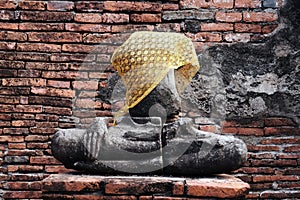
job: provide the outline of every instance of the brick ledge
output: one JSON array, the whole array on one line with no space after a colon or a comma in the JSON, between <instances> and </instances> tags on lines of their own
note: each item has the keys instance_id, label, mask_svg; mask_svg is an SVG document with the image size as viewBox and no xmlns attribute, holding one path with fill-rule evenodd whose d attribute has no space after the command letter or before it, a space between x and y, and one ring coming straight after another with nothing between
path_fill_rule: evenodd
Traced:
<instances>
[{"instance_id":1,"label":"brick ledge","mask_svg":"<svg viewBox=\"0 0 300 200\"><path fill-rule=\"evenodd\" d=\"M222 174L209 177L198 178L176 177L143 176L105 176L93 175L71 174L55 174L50 176L42 181L42 189L44 199L75 199L79 200L88 199L160 199L187 199L200 198L204 197L209 198L220 199L225 198L240 199L245 196L250 188L250 185L230 175Z\"/></svg>"}]
</instances>

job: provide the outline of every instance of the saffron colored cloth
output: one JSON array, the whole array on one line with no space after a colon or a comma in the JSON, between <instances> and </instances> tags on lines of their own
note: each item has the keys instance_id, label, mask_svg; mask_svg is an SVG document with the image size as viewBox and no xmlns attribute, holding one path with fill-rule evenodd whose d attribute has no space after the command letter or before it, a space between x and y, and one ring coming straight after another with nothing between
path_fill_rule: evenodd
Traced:
<instances>
[{"instance_id":1,"label":"saffron colored cloth","mask_svg":"<svg viewBox=\"0 0 300 200\"><path fill-rule=\"evenodd\" d=\"M132 108L147 96L160 82L166 75L171 68L175 69L176 86L179 93L183 91L186 85L189 83L200 67L194 47L191 40L182 34L166 32L151 32L143 31L133 33L125 43L118 48L114 53L111 60L113 66L121 77L126 88L126 105L119 111L115 115L115 117L125 114L129 108Z\"/></svg>"}]
</instances>

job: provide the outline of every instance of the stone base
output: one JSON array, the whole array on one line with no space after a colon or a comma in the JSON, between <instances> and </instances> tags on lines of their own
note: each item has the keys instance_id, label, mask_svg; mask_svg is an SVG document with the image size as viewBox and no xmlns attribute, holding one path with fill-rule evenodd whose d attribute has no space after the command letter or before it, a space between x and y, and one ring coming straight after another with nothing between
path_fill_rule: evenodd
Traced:
<instances>
[{"instance_id":1,"label":"stone base","mask_svg":"<svg viewBox=\"0 0 300 200\"><path fill-rule=\"evenodd\" d=\"M69 174L54 174L43 180L43 184L42 188L43 192L43 199L70 199L83 200L106 199L137 199L141 200L156 199L195 199L199 198L212 199L243 199L250 188L249 184L244 182L239 179L229 175L224 174L200 178L163 177L155 176L107 176L91 175Z\"/></svg>"}]
</instances>

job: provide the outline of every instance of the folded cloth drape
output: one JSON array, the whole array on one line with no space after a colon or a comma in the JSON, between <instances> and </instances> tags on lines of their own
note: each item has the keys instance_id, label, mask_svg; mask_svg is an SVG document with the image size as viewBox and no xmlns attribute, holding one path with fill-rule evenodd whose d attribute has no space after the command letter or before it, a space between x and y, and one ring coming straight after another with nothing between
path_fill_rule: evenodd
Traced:
<instances>
[{"instance_id":1,"label":"folded cloth drape","mask_svg":"<svg viewBox=\"0 0 300 200\"><path fill-rule=\"evenodd\" d=\"M129 108L132 108L148 95L160 82L166 75L171 68L176 69L175 72L176 86L179 93L183 91L186 85L189 83L200 67L192 41L183 34L167 32L152 32L142 31L133 33L125 43L118 48L114 53L111 60L113 66L121 77L126 88L126 104L122 109L115 113L115 117L125 114Z\"/></svg>"}]
</instances>

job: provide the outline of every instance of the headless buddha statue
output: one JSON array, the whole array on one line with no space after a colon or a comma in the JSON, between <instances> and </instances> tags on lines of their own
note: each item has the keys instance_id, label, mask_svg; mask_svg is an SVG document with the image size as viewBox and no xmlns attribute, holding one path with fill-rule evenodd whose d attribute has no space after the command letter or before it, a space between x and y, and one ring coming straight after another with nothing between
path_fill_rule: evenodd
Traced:
<instances>
[{"instance_id":1,"label":"headless buddha statue","mask_svg":"<svg viewBox=\"0 0 300 200\"><path fill-rule=\"evenodd\" d=\"M201 131L195 128L191 118L180 118L181 104L180 94L200 68L195 50L190 39L181 34L175 33L149 32L136 32L121 46L115 51L112 57L112 66L118 71L109 80L106 91L99 91L100 98L109 98L117 82L121 79L126 91L126 99L123 107L114 113L115 122L113 126L108 126L109 118L103 117L96 118L88 129L70 129L58 131L54 136L52 142L52 154L67 167L91 173L106 174L154 174L177 175L203 175L221 173L226 173L239 168L246 159L247 148L244 142L229 135L222 135Z\"/></svg>"}]
</instances>

